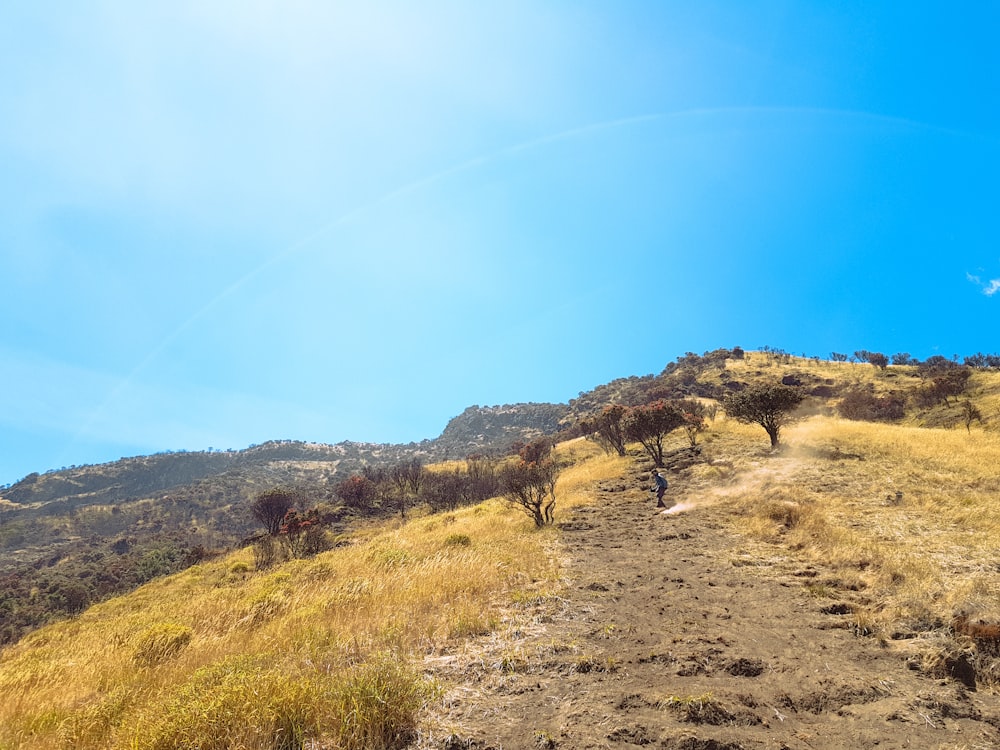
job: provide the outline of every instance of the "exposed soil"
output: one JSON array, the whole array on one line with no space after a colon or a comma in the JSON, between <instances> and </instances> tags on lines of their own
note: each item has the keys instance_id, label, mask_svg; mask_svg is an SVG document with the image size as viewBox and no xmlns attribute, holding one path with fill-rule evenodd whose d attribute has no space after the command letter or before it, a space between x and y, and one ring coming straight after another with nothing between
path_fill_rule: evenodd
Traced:
<instances>
[{"instance_id":1,"label":"exposed soil","mask_svg":"<svg viewBox=\"0 0 1000 750\"><path fill-rule=\"evenodd\" d=\"M555 602L551 597L528 604L524 627L511 638L493 638L455 654L428 660L428 667L449 689L442 703L423 720L414 748L497 750L528 748L623 748L643 746L673 750L803 750L929 748L944 750L1000 748L1000 695L975 685L975 676L963 668L961 655L948 668L952 675L937 679L910 667L904 642L884 641L857 633L851 615L865 593L838 588L837 578L818 566L804 565L778 546L765 555L731 534L722 504L661 515L648 491L648 474L638 473L594 489L595 504L574 510L560 526L569 585ZM683 508L687 499L672 486L667 496Z\"/></svg>"}]
</instances>

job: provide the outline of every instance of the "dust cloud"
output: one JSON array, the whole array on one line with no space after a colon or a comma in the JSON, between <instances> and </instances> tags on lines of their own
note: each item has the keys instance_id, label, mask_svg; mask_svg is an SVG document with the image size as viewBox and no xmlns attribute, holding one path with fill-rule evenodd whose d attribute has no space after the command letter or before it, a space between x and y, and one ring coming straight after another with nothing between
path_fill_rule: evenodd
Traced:
<instances>
[{"instance_id":1,"label":"dust cloud","mask_svg":"<svg viewBox=\"0 0 1000 750\"><path fill-rule=\"evenodd\" d=\"M769 490L776 485L794 481L796 476L804 466L804 462L795 458L785 458L777 465L756 468L735 474L731 477L727 486L693 489L683 500L659 513L665 516L673 516L697 509L709 507L729 499L749 494L758 494L766 497Z\"/></svg>"}]
</instances>

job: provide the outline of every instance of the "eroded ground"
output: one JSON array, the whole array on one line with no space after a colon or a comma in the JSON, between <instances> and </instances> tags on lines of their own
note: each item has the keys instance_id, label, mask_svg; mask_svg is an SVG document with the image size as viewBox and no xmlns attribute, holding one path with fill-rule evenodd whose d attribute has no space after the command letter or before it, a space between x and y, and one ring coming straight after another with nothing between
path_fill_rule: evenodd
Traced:
<instances>
[{"instance_id":1,"label":"eroded ground","mask_svg":"<svg viewBox=\"0 0 1000 750\"><path fill-rule=\"evenodd\" d=\"M531 605L522 631L428 661L428 667L450 690L422 724L414 748L515 750L519 748L623 748L642 746L680 750L803 750L927 748L946 750L1000 749L1000 701L994 692L967 686L959 679L933 679L909 667L899 646L855 634L849 616L861 593L839 589L836 579L821 568L802 565L776 548L773 557L754 553L728 531L725 506L698 508L673 515L658 514L645 487L649 477L638 472L594 490L595 504L575 510L561 525L569 584L559 599L548 598Z\"/></svg>"}]
</instances>

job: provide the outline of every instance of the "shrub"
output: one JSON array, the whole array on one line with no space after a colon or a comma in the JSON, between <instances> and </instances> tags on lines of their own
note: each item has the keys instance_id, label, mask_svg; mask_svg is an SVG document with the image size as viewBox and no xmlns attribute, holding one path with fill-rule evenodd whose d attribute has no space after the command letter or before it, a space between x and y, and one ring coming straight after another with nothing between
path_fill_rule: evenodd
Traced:
<instances>
[{"instance_id":1,"label":"shrub","mask_svg":"<svg viewBox=\"0 0 1000 750\"><path fill-rule=\"evenodd\" d=\"M539 464L520 461L504 466L500 472L500 486L505 499L528 514L538 528L553 523L556 498L555 493L555 484L559 469L551 460Z\"/></svg>"},{"instance_id":2,"label":"shrub","mask_svg":"<svg viewBox=\"0 0 1000 750\"><path fill-rule=\"evenodd\" d=\"M550 456L553 446L551 439L545 437L541 437L526 444L519 448L517 452L519 457L526 463L541 463Z\"/></svg>"},{"instance_id":3,"label":"shrub","mask_svg":"<svg viewBox=\"0 0 1000 750\"><path fill-rule=\"evenodd\" d=\"M264 570L276 564L279 560L279 551L273 537L269 536L264 536L256 541L253 546L255 566L256 570Z\"/></svg>"},{"instance_id":4,"label":"shrub","mask_svg":"<svg viewBox=\"0 0 1000 750\"><path fill-rule=\"evenodd\" d=\"M335 494L347 505L356 508L368 508L372 506L377 495L375 484L372 480L359 474L353 474L337 484L334 489Z\"/></svg>"},{"instance_id":5,"label":"shrub","mask_svg":"<svg viewBox=\"0 0 1000 750\"><path fill-rule=\"evenodd\" d=\"M758 424L763 427L769 436L772 448L779 446L780 429L792 419L792 414L805 397L797 387L775 384L763 383L751 385L739 392L727 394L724 400L726 414L740 422Z\"/></svg>"},{"instance_id":6,"label":"shrub","mask_svg":"<svg viewBox=\"0 0 1000 750\"><path fill-rule=\"evenodd\" d=\"M905 398L899 395L893 394L881 397L877 397L869 391L855 390L846 394L837 407L838 413L844 418L859 421L895 421L901 419L905 416Z\"/></svg>"},{"instance_id":7,"label":"shrub","mask_svg":"<svg viewBox=\"0 0 1000 750\"><path fill-rule=\"evenodd\" d=\"M287 512L280 527L278 537L282 544L283 549L289 559L300 558L314 555L324 551L329 548L328 540L318 511L314 508L303 514L292 509Z\"/></svg>"},{"instance_id":8,"label":"shrub","mask_svg":"<svg viewBox=\"0 0 1000 750\"><path fill-rule=\"evenodd\" d=\"M918 398L920 405L930 407L940 403L948 404L951 397L957 397L965 391L972 372L969 368L951 363L948 365L931 368L922 367L920 373L923 378L930 381L918 391Z\"/></svg>"},{"instance_id":9,"label":"shrub","mask_svg":"<svg viewBox=\"0 0 1000 750\"><path fill-rule=\"evenodd\" d=\"M465 534L454 533L447 536L444 541L444 546L462 546L466 547L471 546L472 542L470 537Z\"/></svg>"},{"instance_id":10,"label":"shrub","mask_svg":"<svg viewBox=\"0 0 1000 750\"><path fill-rule=\"evenodd\" d=\"M604 408L600 415L581 423L581 429L588 434L609 453L615 452L620 456L624 456L626 451L625 447L626 443L624 420L627 411L626 407L620 404L613 404Z\"/></svg>"},{"instance_id":11,"label":"shrub","mask_svg":"<svg viewBox=\"0 0 1000 750\"><path fill-rule=\"evenodd\" d=\"M707 413L707 408L700 402L692 399L679 402L679 406L683 420L683 428L693 449L697 444L697 435L707 429L706 417Z\"/></svg>"}]
</instances>

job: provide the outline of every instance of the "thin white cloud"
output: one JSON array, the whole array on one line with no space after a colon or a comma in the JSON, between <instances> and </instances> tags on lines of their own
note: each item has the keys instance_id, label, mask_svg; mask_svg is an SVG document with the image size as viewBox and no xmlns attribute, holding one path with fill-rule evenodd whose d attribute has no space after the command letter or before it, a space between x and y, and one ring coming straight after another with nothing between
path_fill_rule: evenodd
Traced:
<instances>
[{"instance_id":1,"label":"thin white cloud","mask_svg":"<svg viewBox=\"0 0 1000 750\"><path fill-rule=\"evenodd\" d=\"M968 280L980 287L983 294L990 297L1000 291L1000 278L992 279L984 282L979 276L968 273L966 275Z\"/></svg>"}]
</instances>

